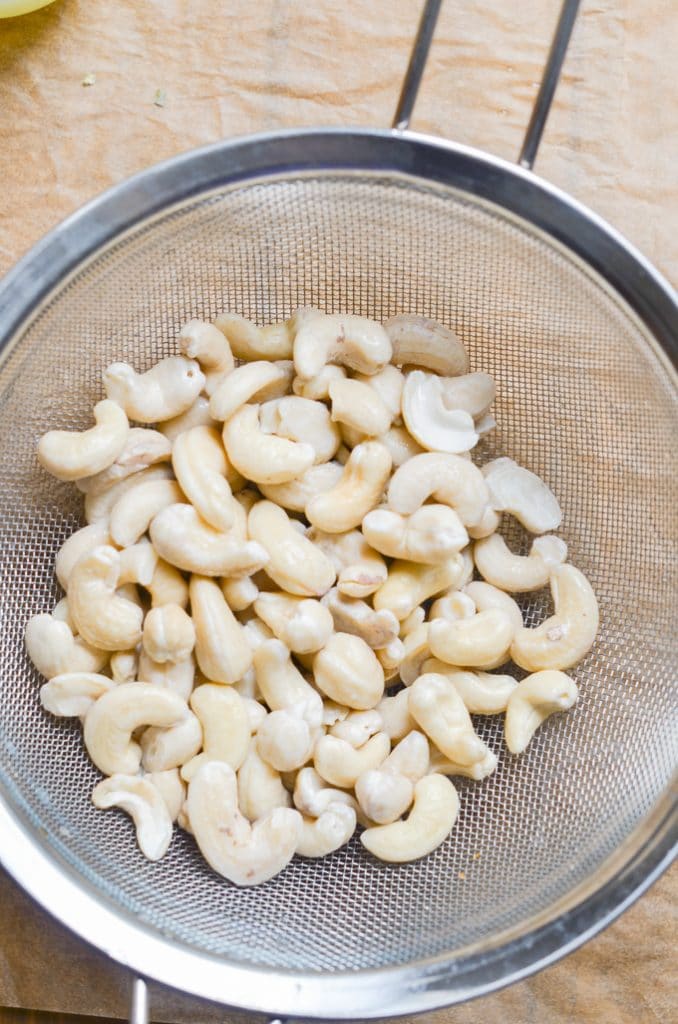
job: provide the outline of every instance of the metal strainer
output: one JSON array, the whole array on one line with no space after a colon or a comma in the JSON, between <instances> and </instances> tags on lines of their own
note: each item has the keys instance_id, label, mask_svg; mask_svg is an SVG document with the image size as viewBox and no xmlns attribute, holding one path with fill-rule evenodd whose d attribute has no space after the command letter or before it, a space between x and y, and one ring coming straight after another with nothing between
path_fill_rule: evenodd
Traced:
<instances>
[{"instance_id":1,"label":"metal strainer","mask_svg":"<svg viewBox=\"0 0 678 1024\"><path fill-rule=\"evenodd\" d=\"M0 286L0 567L3 627L0 648L0 857L15 878L66 925L139 973L233 1006L301 1017L380 1017L434 1008L492 990L535 970L584 941L648 886L670 859L673 827L669 786L676 755L675 710L676 377L668 356L676 356L678 312L668 287L646 261L600 220L529 172L473 150L406 132L312 131L253 137L188 153L120 185L78 213L39 244ZM296 859L282 875L259 888L238 890L210 872L187 834L177 834L165 859L154 865L139 855L128 818L94 810L89 798L98 774L84 754L79 725L43 714L36 696L40 680L24 656L23 629L30 614L50 609L58 598L52 567L59 545L82 521L73 487L48 478L34 459L38 435L55 426L82 430L101 390L101 369L122 358L142 369L175 350L177 330L188 319L234 310L262 322L284 318L302 303L382 318L413 310L453 326L468 347L473 368L488 370L498 380L497 429L482 446L481 461L505 453L544 477L561 501L571 561L588 574L601 604L601 630L593 650L574 672L582 694L575 710L546 724L520 759L506 754L499 719L477 720L481 736L499 756L499 769L482 784L458 780L462 808L451 838L427 859L397 868L374 862L357 841L321 862ZM531 165L576 4L566 4L523 158ZM413 98L438 4L427 8L401 106L401 126ZM542 618L549 602L541 595L523 602L528 625Z\"/></svg>"}]
</instances>

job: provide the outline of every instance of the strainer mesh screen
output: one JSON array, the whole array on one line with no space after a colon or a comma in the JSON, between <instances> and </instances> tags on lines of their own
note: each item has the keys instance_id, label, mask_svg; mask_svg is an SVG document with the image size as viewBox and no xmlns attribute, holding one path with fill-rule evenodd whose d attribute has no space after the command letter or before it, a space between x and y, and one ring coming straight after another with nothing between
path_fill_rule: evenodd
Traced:
<instances>
[{"instance_id":1,"label":"strainer mesh screen","mask_svg":"<svg viewBox=\"0 0 678 1024\"><path fill-rule=\"evenodd\" d=\"M460 195L386 178L320 176L239 187L193 203L140 228L80 271L40 313L4 362L0 376L0 528L3 643L0 647L0 763L9 797L44 833L44 842L117 907L181 943L247 964L321 971L401 964L487 940L542 913L599 868L649 810L668 781L675 758L675 682L670 649L675 636L676 426L672 381L639 325L600 282L531 229ZM500 718L476 719L479 733L499 755L499 769L483 784L458 780L462 808L452 836L431 857L396 869L371 860L358 841L323 861L296 860L281 876L259 888L239 891L209 871L186 834L177 831L166 859L152 866L138 853L130 821L120 812L95 812L89 798L98 776L83 753L79 725L42 713L38 700L39 678L25 658L22 639L26 619L35 612L49 610L60 596L52 572L59 544L83 521L74 487L53 481L36 466L36 440L46 429L87 427L92 404L102 396L101 369L120 358L142 369L175 350L177 329L190 317L211 318L227 308L264 322L282 318L302 304L384 318L399 312L420 312L455 327L469 349L473 369L487 370L497 378L496 430L478 453L480 461L505 453L544 477L561 501L571 561L588 575L599 598L602 630L593 651L573 673L582 692L574 712L550 720L520 759L506 755ZM538 622L550 606L546 595L523 602L529 625ZM529 539L516 528L511 540L525 552Z\"/></svg>"}]
</instances>

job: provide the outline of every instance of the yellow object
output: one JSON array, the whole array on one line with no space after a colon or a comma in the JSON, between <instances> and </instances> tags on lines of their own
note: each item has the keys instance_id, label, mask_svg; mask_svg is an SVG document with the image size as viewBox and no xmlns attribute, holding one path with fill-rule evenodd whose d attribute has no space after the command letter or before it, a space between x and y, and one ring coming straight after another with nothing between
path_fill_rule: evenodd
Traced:
<instances>
[{"instance_id":1,"label":"yellow object","mask_svg":"<svg viewBox=\"0 0 678 1024\"><path fill-rule=\"evenodd\" d=\"M53 0L0 0L0 18L8 18L29 13L46 6L53 2Z\"/></svg>"}]
</instances>

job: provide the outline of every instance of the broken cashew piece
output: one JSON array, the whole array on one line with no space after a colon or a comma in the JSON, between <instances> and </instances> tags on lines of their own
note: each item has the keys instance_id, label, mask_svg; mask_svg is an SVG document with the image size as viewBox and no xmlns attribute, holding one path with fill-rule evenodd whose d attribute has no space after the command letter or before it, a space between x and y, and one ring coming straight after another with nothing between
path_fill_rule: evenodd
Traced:
<instances>
[{"instance_id":1,"label":"broken cashew piece","mask_svg":"<svg viewBox=\"0 0 678 1024\"><path fill-rule=\"evenodd\" d=\"M179 486L201 517L216 530L227 531L233 526L235 516L232 493L227 477L227 458L218 432L211 427L199 426L183 432L175 441L172 454L172 464Z\"/></svg>"},{"instance_id":2,"label":"broken cashew piece","mask_svg":"<svg viewBox=\"0 0 678 1024\"><path fill-rule=\"evenodd\" d=\"M293 354L295 369L298 377L307 380L316 376L326 363L337 363L366 374L376 373L391 360L392 348L388 335L380 324L358 315L329 315L314 311L303 318L294 340Z\"/></svg>"},{"instance_id":3,"label":"broken cashew piece","mask_svg":"<svg viewBox=\"0 0 678 1024\"><path fill-rule=\"evenodd\" d=\"M564 564L551 569L550 584L555 613L535 629L524 628L518 631L511 646L511 658L521 667L531 672L546 669L566 669L580 661L592 646L598 629L599 615L597 600L590 584L583 573L570 564Z\"/></svg>"},{"instance_id":4,"label":"broken cashew piece","mask_svg":"<svg viewBox=\"0 0 678 1024\"><path fill-rule=\"evenodd\" d=\"M98 698L115 686L115 682L105 676L96 673L80 672L71 672L54 676L40 688L40 701L45 710L58 717L83 717Z\"/></svg>"},{"instance_id":5,"label":"broken cashew piece","mask_svg":"<svg viewBox=\"0 0 678 1024\"><path fill-rule=\"evenodd\" d=\"M244 541L235 527L227 533L215 530L202 520L192 505L178 503L167 506L155 516L150 525L151 540L159 556L172 565L182 570L207 576L251 575L267 564L268 556L264 548L256 542Z\"/></svg>"},{"instance_id":6,"label":"broken cashew piece","mask_svg":"<svg viewBox=\"0 0 678 1024\"><path fill-rule=\"evenodd\" d=\"M343 470L341 479L335 487L312 498L307 505L305 511L306 517L313 526L327 533L340 533L348 531L360 525L364 517L380 500L391 469L391 457L386 447L376 441L362 443L354 448Z\"/></svg>"},{"instance_id":7,"label":"broken cashew piece","mask_svg":"<svg viewBox=\"0 0 678 1024\"><path fill-rule=\"evenodd\" d=\"M423 506L406 518L388 509L374 509L365 516L362 522L363 534L370 545L381 553L389 557L430 564L435 564L459 551L468 544L468 534L456 512L447 506L431 504Z\"/></svg>"},{"instance_id":8,"label":"broken cashew piece","mask_svg":"<svg viewBox=\"0 0 678 1024\"><path fill-rule=\"evenodd\" d=\"M224 423L223 440L227 455L232 464L246 478L258 484L280 484L296 479L315 462L315 450L310 444L296 442L264 432L259 424L259 405L244 405Z\"/></svg>"},{"instance_id":9,"label":"broken cashew piece","mask_svg":"<svg viewBox=\"0 0 678 1024\"><path fill-rule=\"evenodd\" d=\"M519 465L510 458L504 457L494 460L482 467L482 473L491 494L492 506L496 511L504 511L514 516L531 533L542 534L556 529L560 526L562 515L559 503L546 483L534 473Z\"/></svg>"},{"instance_id":10,"label":"broken cashew piece","mask_svg":"<svg viewBox=\"0 0 678 1024\"><path fill-rule=\"evenodd\" d=\"M219 329L204 321L193 319L182 327L178 338L180 353L192 360L197 360L205 376L204 391L210 397L222 379L234 370L235 362L234 357L227 339Z\"/></svg>"},{"instance_id":11,"label":"broken cashew piece","mask_svg":"<svg viewBox=\"0 0 678 1024\"><path fill-rule=\"evenodd\" d=\"M560 538L553 536L542 536L534 539L528 556L517 555L510 551L503 537L493 533L493 535L477 541L473 548L473 557L477 568L487 582L507 592L529 592L539 589L548 583L551 570L557 565L564 563L567 557L567 545Z\"/></svg>"},{"instance_id":12,"label":"broken cashew piece","mask_svg":"<svg viewBox=\"0 0 678 1024\"><path fill-rule=\"evenodd\" d=\"M166 728L177 724L188 716L188 709L184 700L168 690L145 682L132 682L117 686L102 695L87 712L84 723L84 742L89 755L96 767L106 775L137 773L141 759L141 747L132 738L133 732L142 726L154 725Z\"/></svg>"},{"instance_id":13,"label":"broken cashew piece","mask_svg":"<svg viewBox=\"0 0 678 1024\"><path fill-rule=\"evenodd\" d=\"M268 501L261 501L254 505L249 513L248 524L250 536L265 549L269 557L266 567L266 574L284 590L292 594L307 597L318 597L326 593L335 581L336 573L331 561L320 549L292 526L292 522L283 509Z\"/></svg>"},{"instance_id":14,"label":"broken cashew piece","mask_svg":"<svg viewBox=\"0 0 678 1024\"><path fill-rule=\"evenodd\" d=\"M142 631L143 611L132 602L115 593L119 583L120 565L120 554L111 546L100 546L81 558L72 569L69 579L69 607L71 615L79 633L85 641L101 649L111 651L132 649L141 640Z\"/></svg>"},{"instance_id":15,"label":"broken cashew piece","mask_svg":"<svg viewBox=\"0 0 678 1024\"><path fill-rule=\"evenodd\" d=\"M465 348L454 332L433 320L413 314L402 314L386 320L384 327L393 345L392 363L397 366L410 365L424 368L446 377L451 377L467 373L469 365L468 357Z\"/></svg>"},{"instance_id":16,"label":"broken cashew piece","mask_svg":"<svg viewBox=\"0 0 678 1024\"><path fill-rule=\"evenodd\" d=\"M416 370L408 374L404 386L402 400L402 415L409 432L422 447L428 450L456 454L469 451L478 443L479 436L475 429L473 417L467 412L460 409L447 407L444 400L444 382L439 376Z\"/></svg>"},{"instance_id":17,"label":"broken cashew piece","mask_svg":"<svg viewBox=\"0 0 678 1024\"><path fill-rule=\"evenodd\" d=\"M323 649L316 654L313 660L313 675L317 687L333 701L358 711L372 709L382 697L384 688L384 672L373 650L360 637L338 631L330 637Z\"/></svg>"},{"instance_id":18,"label":"broken cashew piece","mask_svg":"<svg viewBox=\"0 0 678 1024\"><path fill-rule=\"evenodd\" d=\"M124 411L114 402L105 400L98 403L93 410L96 426L82 432L58 431L49 431L41 437L37 450L37 457L42 466L59 479L69 481L99 473L111 466L124 449L129 431L129 424Z\"/></svg>"},{"instance_id":19,"label":"broken cashew piece","mask_svg":"<svg viewBox=\"0 0 678 1024\"><path fill-rule=\"evenodd\" d=\"M92 801L97 808L104 809L117 807L129 814L135 825L138 845L142 853L151 861L156 861L162 858L168 849L172 835L172 819L166 803L158 789L146 779L130 774L117 773L99 783L92 792Z\"/></svg>"},{"instance_id":20,"label":"broken cashew piece","mask_svg":"<svg viewBox=\"0 0 678 1024\"><path fill-rule=\"evenodd\" d=\"M561 671L546 670L531 674L521 681L512 693L508 703L505 722L505 741L511 753L520 754L525 750L539 726L553 713L568 710L574 705L578 696L578 689L573 680Z\"/></svg>"},{"instance_id":21,"label":"broken cashew piece","mask_svg":"<svg viewBox=\"0 0 678 1024\"><path fill-rule=\"evenodd\" d=\"M296 851L299 856L310 858L323 857L337 850L349 841L355 830L357 822L356 811L350 806L339 802L330 804L317 819L304 817L301 832Z\"/></svg>"},{"instance_id":22,"label":"broken cashew piece","mask_svg":"<svg viewBox=\"0 0 678 1024\"><path fill-rule=\"evenodd\" d=\"M445 675L434 673L424 673L409 687L409 712L423 731L442 753L452 761L464 765L470 765L486 757L488 749L474 731L468 710L452 682Z\"/></svg>"},{"instance_id":23,"label":"broken cashew piece","mask_svg":"<svg viewBox=\"0 0 678 1024\"><path fill-rule=\"evenodd\" d=\"M444 775L434 774L419 780L414 788L414 803L408 819L366 829L360 837L364 847L376 857L387 862L400 863L408 862L427 855L439 846L451 832L459 812L459 798L455 787Z\"/></svg>"},{"instance_id":24,"label":"broken cashew piece","mask_svg":"<svg viewBox=\"0 0 678 1024\"><path fill-rule=\"evenodd\" d=\"M129 418L142 423L154 423L172 418L187 410L203 389L205 378L197 362L181 356L173 356L161 360L145 373L137 373L129 364L122 362L111 364L102 375L107 397L122 407Z\"/></svg>"},{"instance_id":25,"label":"broken cashew piece","mask_svg":"<svg viewBox=\"0 0 678 1024\"><path fill-rule=\"evenodd\" d=\"M450 506L456 511L465 527L475 526L481 521L489 504L490 495L482 473L473 463L459 455L435 452L426 452L410 459L397 469L391 479L388 490L388 504L391 509L403 515L414 513L428 498L433 497L436 502Z\"/></svg>"},{"instance_id":26,"label":"broken cashew piece","mask_svg":"<svg viewBox=\"0 0 678 1024\"><path fill-rule=\"evenodd\" d=\"M299 313L282 323L272 324L261 328L240 315L232 313L222 313L215 319L214 324L225 336L235 357L248 362L259 360L286 360L292 357L294 336L296 329Z\"/></svg>"}]
</instances>

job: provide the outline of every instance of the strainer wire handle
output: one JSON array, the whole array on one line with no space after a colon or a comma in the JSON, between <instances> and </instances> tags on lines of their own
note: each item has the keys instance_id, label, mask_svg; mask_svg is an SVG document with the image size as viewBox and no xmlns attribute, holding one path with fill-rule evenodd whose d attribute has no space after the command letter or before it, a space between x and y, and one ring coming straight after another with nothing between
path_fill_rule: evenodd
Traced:
<instances>
[{"instance_id":1,"label":"strainer wire handle","mask_svg":"<svg viewBox=\"0 0 678 1024\"><path fill-rule=\"evenodd\" d=\"M129 1018L129 1024L149 1024L149 1001L148 988L146 982L142 979L138 977L133 981Z\"/></svg>"},{"instance_id":2,"label":"strainer wire handle","mask_svg":"<svg viewBox=\"0 0 678 1024\"><path fill-rule=\"evenodd\" d=\"M563 0L558 21L522 145L518 161L521 166L529 170L533 167L562 68L580 5L580 0ZM392 125L396 131L405 131L408 127L421 83L442 0L425 0L419 24Z\"/></svg>"}]
</instances>

